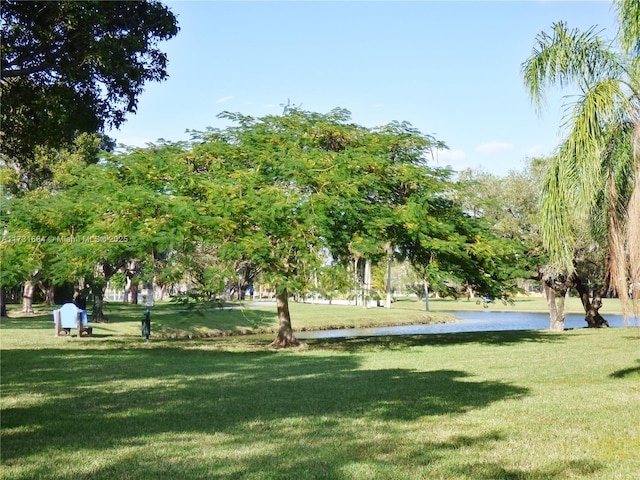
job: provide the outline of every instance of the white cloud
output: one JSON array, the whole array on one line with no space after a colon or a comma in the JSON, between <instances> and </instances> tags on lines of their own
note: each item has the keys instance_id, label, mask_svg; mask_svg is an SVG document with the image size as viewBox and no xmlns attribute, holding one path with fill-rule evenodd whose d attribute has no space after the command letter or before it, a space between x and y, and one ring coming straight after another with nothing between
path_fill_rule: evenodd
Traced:
<instances>
[{"instance_id":1,"label":"white cloud","mask_svg":"<svg viewBox=\"0 0 640 480\"><path fill-rule=\"evenodd\" d=\"M467 156L464 150L458 149L452 150L435 150L433 157L435 165L443 167L447 166L451 166L454 170L458 170L467 167Z\"/></svg>"},{"instance_id":2,"label":"white cloud","mask_svg":"<svg viewBox=\"0 0 640 480\"><path fill-rule=\"evenodd\" d=\"M435 156L437 161L444 162L444 163L454 161L460 161L466 159L467 157L466 153L462 150L458 149L450 150L445 150L441 149L435 151Z\"/></svg>"},{"instance_id":3,"label":"white cloud","mask_svg":"<svg viewBox=\"0 0 640 480\"><path fill-rule=\"evenodd\" d=\"M525 154L529 157L534 157L546 154L548 153L548 149L543 146L544 145L537 144L532 146L525 151Z\"/></svg>"},{"instance_id":4,"label":"white cloud","mask_svg":"<svg viewBox=\"0 0 640 480\"><path fill-rule=\"evenodd\" d=\"M490 142L484 143L479 145L475 148L476 152L482 153L486 153L491 154L510 150L513 148L513 144L502 142L493 141L495 142Z\"/></svg>"},{"instance_id":5,"label":"white cloud","mask_svg":"<svg viewBox=\"0 0 640 480\"><path fill-rule=\"evenodd\" d=\"M220 104L225 103L236 98L233 96L225 96L216 100L215 104Z\"/></svg>"}]
</instances>

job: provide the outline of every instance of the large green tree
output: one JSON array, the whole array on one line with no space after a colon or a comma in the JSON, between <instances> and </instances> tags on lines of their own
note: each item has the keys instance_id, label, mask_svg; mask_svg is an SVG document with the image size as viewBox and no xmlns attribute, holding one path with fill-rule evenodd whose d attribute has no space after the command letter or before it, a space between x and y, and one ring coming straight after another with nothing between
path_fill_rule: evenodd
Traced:
<instances>
[{"instance_id":1,"label":"large green tree","mask_svg":"<svg viewBox=\"0 0 640 480\"><path fill-rule=\"evenodd\" d=\"M50 178L49 166L34 162L34 149L43 147L56 148L70 144L78 132L103 132L106 127L118 127L124 120L126 114L135 112L138 98L146 82L163 80L166 76L167 57L157 46L158 42L173 37L178 31L176 17L158 1L28 1L6 0L2 2L0 29L2 36L0 93L2 102L1 117L2 127L0 149L3 163L11 165L19 172L23 188L31 189L44 178Z\"/></svg>"},{"instance_id":2,"label":"large green tree","mask_svg":"<svg viewBox=\"0 0 640 480\"><path fill-rule=\"evenodd\" d=\"M327 173L326 188L319 203L321 229L334 259L344 266L350 266L354 277L354 287L360 291L363 307L374 296L372 289L372 271L375 264L382 261L390 264L407 225L406 210L412 198L423 195L432 196L442 193L451 174L450 170L430 167L427 161L431 149L444 147L443 143L436 140L433 136L423 134L406 122L393 122L385 126L357 133L352 137L351 145ZM334 128L330 135L335 138L337 134ZM341 144L334 139L330 144ZM386 304L390 307L390 297Z\"/></svg>"},{"instance_id":3,"label":"large green tree","mask_svg":"<svg viewBox=\"0 0 640 480\"><path fill-rule=\"evenodd\" d=\"M538 35L532 55L523 65L523 76L531 97L538 107L542 106L547 88L557 86L572 89L565 120L567 134L550 163L542 191L542 237L550 256L551 264L556 274L574 280L573 285L580 286L575 265L576 249L583 242L585 231L591 243L602 246L605 273L592 300L584 287L581 292L588 326L601 326L607 324L598 312L601 297L611 286L621 298L625 311L629 311L629 284L640 284L640 158L638 154L638 141L640 137L640 60L638 48L640 29L640 5L637 1L616 0L620 27L615 44L602 38L602 32L595 27L585 31L569 28L564 21L553 25L550 32L543 32ZM636 309L640 301L640 288L633 289Z\"/></svg>"},{"instance_id":4,"label":"large green tree","mask_svg":"<svg viewBox=\"0 0 640 480\"><path fill-rule=\"evenodd\" d=\"M191 148L185 151L181 160L191 171L181 193L191 199L193 209L199 212L201 229L208 232L199 248L210 253L208 279L219 286L236 277L239 266L252 265L266 281L275 286L280 330L273 346L297 345L288 308L289 293L303 291L322 277L328 263L349 269L364 290L371 287L369 271L375 262L388 260L394 253L430 270L430 282L445 276L470 284L479 293L503 297L512 290L517 245L495 235L484 221L469 216L449 198L454 187L450 170L428 166L429 151L444 144L404 123L395 122L382 127L370 129L351 123L349 111L337 109L323 115L288 106L284 114L257 118L227 113L221 115L235 123L226 129L195 132Z\"/></svg>"},{"instance_id":5,"label":"large green tree","mask_svg":"<svg viewBox=\"0 0 640 480\"><path fill-rule=\"evenodd\" d=\"M51 273L46 267L49 258L56 258L57 252L42 244L44 240L52 235L57 235L64 223L60 223L60 215L73 218L76 213L76 206L59 204L59 211L51 211L52 217L47 224L33 224L30 219L39 212L37 206L42 201L45 205L54 194L56 200L63 199L58 196L76 181L75 176L89 165L96 162L98 157L100 140L96 135L81 134L67 147L56 149L37 147L34 153L34 161L40 165L47 165L51 176L44 186L22 191L18 188L19 176L17 170L6 168L0 169L0 182L6 189L0 199L0 220L3 230L3 242L0 248L0 289L11 288L24 283L23 312L32 313L33 294L36 286L42 288L47 303L53 303L53 286ZM19 194L13 195L8 192L12 187L18 190ZM47 225L56 225L52 230ZM91 204L85 199L85 204Z\"/></svg>"},{"instance_id":6,"label":"large green tree","mask_svg":"<svg viewBox=\"0 0 640 480\"><path fill-rule=\"evenodd\" d=\"M18 278L38 269L43 280L56 285L72 282L90 286L94 300L94 321L106 321L102 307L104 290L111 277L129 263L135 260L146 279L166 275L169 257L172 263L188 258L198 237L196 214L191 208L191 202L180 195L180 184L186 179L187 169L184 163L175 162L176 151L181 152L181 146L168 145L155 148L139 149L110 156L97 163L89 165L81 161L64 163L68 170L56 173L52 190L38 189L4 201L1 218L10 239L2 244L2 269ZM28 258L29 271L25 271L24 263L14 263L13 258Z\"/></svg>"},{"instance_id":7,"label":"large green tree","mask_svg":"<svg viewBox=\"0 0 640 480\"><path fill-rule=\"evenodd\" d=\"M459 296L464 291L470 291L479 296L488 296L506 300L518 290L517 279L525 275L525 249L520 240L502 237L488 219L481 216L473 216L462 210L450 197L414 197L406 210L407 228L403 235L402 247L415 270L423 280L426 294L428 289L449 295Z\"/></svg>"},{"instance_id":8,"label":"large green tree","mask_svg":"<svg viewBox=\"0 0 640 480\"><path fill-rule=\"evenodd\" d=\"M192 169L190 195L209 220L211 248L215 250L221 277L231 278L239 261L259 266L262 277L275 286L280 327L274 346L297 345L292 328L288 305L289 292L302 290L304 283L322 273L321 264L328 253L333 262L345 265L354 259L368 259L383 254L385 246L397 239L403 227L402 207L414 193L438 182L439 174L426 166L424 157L435 141L403 124L394 124L378 129L369 129L350 123L350 113L338 108L324 115L288 107L283 115L254 118L236 114L223 114L236 125L225 129L196 133L193 146L183 157Z\"/></svg>"},{"instance_id":9,"label":"large green tree","mask_svg":"<svg viewBox=\"0 0 640 480\"><path fill-rule=\"evenodd\" d=\"M7 0L2 3L0 28L2 36L0 92L2 107L0 111L0 168L2 172L3 194L8 197L42 189L52 189L56 170L67 168L63 164L68 157L65 153L82 133L101 134L103 150L110 148L110 140L102 134L107 127L118 127L124 120L126 114L135 112L138 97L146 82L166 79L166 55L157 48L158 42L173 37L178 31L175 15L157 1L131 1L113 2L91 1L19 1ZM0 291L16 279L5 274L0 281ZM32 290L32 272L25 277L27 298ZM87 164L97 160L97 154L83 157ZM40 271L39 283L47 276L48 272Z\"/></svg>"},{"instance_id":10,"label":"large green tree","mask_svg":"<svg viewBox=\"0 0 640 480\"><path fill-rule=\"evenodd\" d=\"M512 171L502 178L484 172L464 171L460 174L459 202L475 216L481 217L490 224L499 237L518 241L522 250L517 262L523 270L521 279L539 281L545 294L548 303L550 316L550 329L555 332L564 330L564 300L574 286L583 291L597 279L602 279L600 250L593 247L593 243L578 242L574 248L574 273L568 276L549 267L548 257L540 237L540 220L539 215L540 189L549 160L545 158L537 158L529 161L526 168L519 172ZM573 217L567 220L574 222L573 228L577 228L582 224ZM583 239L589 236L584 234L578 236Z\"/></svg>"}]
</instances>

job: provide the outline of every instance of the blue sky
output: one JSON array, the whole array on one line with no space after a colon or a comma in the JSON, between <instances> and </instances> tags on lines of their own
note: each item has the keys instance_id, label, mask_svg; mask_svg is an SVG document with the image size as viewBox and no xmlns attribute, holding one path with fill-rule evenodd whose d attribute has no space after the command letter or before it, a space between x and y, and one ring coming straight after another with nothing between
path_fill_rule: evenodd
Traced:
<instances>
[{"instance_id":1,"label":"blue sky","mask_svg":"<svg viewBox=\"0 0 640 480\"><path fill-rule=\"evenodd\" d=\"M163 2L177 15L181 30L176 37L160 46L169 55L168 81L148 85L139 99L138 112L110 136L125 145L140 146L162 139L173 141L189 139L186 131L227 126L216 115L225 110L256 116L281 113L283 104L291 103L307 110L325 113L337 106L351 111L353 121L369 128L396 120L409 122L415 127L445 142L450 150L438 153L438 166L450 165L457 170L470 167L501 175L511 170L521 170L527 157L549 154L560 141L563 98L553 91L541 116L532 106L522 82L520 64L530 56L536 34L562 19L571 26L585 29L597 24L606 29L604 35L611 39L615 34L615 13L608 1L423 1L401 2L335 1L313 2L222 2L201 0Z\"/></svg>"}]
</instances>

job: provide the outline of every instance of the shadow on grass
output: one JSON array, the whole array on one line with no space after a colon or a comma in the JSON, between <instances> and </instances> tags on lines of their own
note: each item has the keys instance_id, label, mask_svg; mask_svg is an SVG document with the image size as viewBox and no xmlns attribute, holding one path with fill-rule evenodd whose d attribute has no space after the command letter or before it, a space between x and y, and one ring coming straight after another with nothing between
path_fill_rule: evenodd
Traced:
<instances>
[{"instance_id":1,"label":"shadow on grass","mask_svg":"<svg viewBox=\"0 0 640 480\"><path fill-rule=\"evenodd\" d=\"M177 332L182 334L195 333L203 330L232 332L241 329L251 329L258 330L262 328L271 327L277 324L277 315L275 311L267 312L263 310L243 309L199 309L195 308L187 310L174 310L152 311L152 320L154 324L154 332L162 336Z\"/></svg>"},{"instance_id":2,"label":"shadow on grass","mask_svg":"<svg viewBox=\"0 0 640 480\"><path fill-rule=\"evenodd\" d=\"M247 424L277 422L302 417L312 425L323 419L358 419L383 422L412 421L424 416L454 415L485 407L496 401L527 395L527 389L503 382L475 381L465 371L445 370L422 372L399 369L358 370L359 362L354 356L293 356L268 351L244 353L216 352L173 348L103 351L84 348L80 350L8 350L2 354L3 398L37 398L37 401L20 401L2 408L3 447L1 454L3 463L54 449L70 452L80 449L99 450L113 448L135 439L163 433L223 433L247 442L251 441Z\"/></svg>"},{"instance_id":3,"label":"shadow on grass","mask_svg":"<svg viewBox=\"0 0 640 480\"><path fill-rule=\"evenodd\" d=\"M577 478L586 475L592 475L602 469L603 465L598 462L584 460L576 461L572 460L565 462L556 462L543 469L536 469L524 471L506 468L496 463L475 463L461 466L454 469L459 478L461 477L476 480L541 480L554 479Z\"/></svg>"},{"instance_id":4,"label":"shadow on grass","mask_svg":"<svg viewBox=\"0 0 640 480\"><path fill-rule=\"evenodd\" d=\"M388 471L390 462L409 474L403 478L428 478L432 469L465 479L558 479L596 472L603 466L589 462L556 462L543 469L522 471L494 463L475 463L478 459L461 457L459 451L495 449L507 438L497 430L468 435L454 435L437 441L426 430L418 441L406 437L406 428L421 419L439 417L444 421L499 401L522 398L530 393L526 388L500 381L476 381L466 371L441 369L426 372L400 369L361 370L357 355L323 355L321 351L306 356L271 351L231 352L181 348L170 346L112 349L84 344L75 349L9 350L2 353L3 392L2 419L3 438L1 456L3 466L27 465L23 475L10 478L125 478L136 479L211 478L228 479L253 478L288 479L311 478L374 478L366 473ZM500 333L501 340L490 334L437 335L367 339L330 340L332 351L341 342L354 352L368 342L387 347L402 341L404 345L440 345L484 341L501 343L517 341L541 341L527 332ZM76 462L70 468L46 461L51 452ZM107 455L110 461L93 464L91 456L79 452ZM427 474L411 477L422 468ZM364 470L352 472L355 464Z\"/></svg>"},{"instance_id":5,"label":"shadow on grass","mask_svg":"<svg viewBox=\"0 0 640 480\"><path fill-rule=\"evenodd\" d=\"M640 365L638 366L622 369L612 373L609 376L612 378L625 378L631 376L636 376L640 377ZM635 362L640 364L640 359Z\"/></svg>"},{"instance_id":6,"label":"shadow on grass","mask_svg":"<svg viewBox=\"0 0 640 480\"><path fill-rule=\"evenodd\" d=\"M275 310L253 309L243 308L238 304L222 305L203 303L186 305L170 303L161 303L151 308L152 331L157 335L167 337L176 334L184 336L193 335L197 336L199 332L216 330L227 332L233 332L239 329L258 329L277 324L277 314ZM140 305L131 305L119 303L110 303L105 309L105 313L116 322L120 321L141 320L147 307Z\"/></svg>"},{"instance_id":7,"label":"shadow on grass","mask_svg":"<svg viewBox=\"0 0 640 480\"><path fill-rule=\"evenodd\" d=\"M558 343L566 341L562 334L536 330L517 330L513 331L475 332L436 334L408 335L345 337L331 338L304 339L312 346L329 346L333 349L346 351L366 349L403 349L416 346L441 346L467 344L510 345L520 343L534 342L549 343Z\"/></svg>"},{"instance_id":8,"label":"shadow on grass","mask_svg":"<svg viewBox=\"0 0 640 480\"><path fill-rule=\"evenodd\" d=\"M170 337L176 335L186 337L190 335L197 336L203 332L233 332L263 329L277 325L277 315L275 311L271 312L257 309L245 309L229 310L198 308L180 309L173 305L163 305L151 309L152 334L161 337ZM0 329L41 330L54 329L52 313L39 313L32 315L23 315L4 318L0 321ZM114 325L133 321L140 322L144 315L145 307L138 305L129 305L117 303L110 303L105 305L104 312L109 320L107 324ZM103 324L92 322L90 316L89 323L94 326ZM102 336L97 332L96 337Z\"/></svg>"},{"instance_id":9,"label":"shadow on grass","mask_svg":"<svg viewBox=\"0 0 640 480\"><path fill-rule=\"evenodd\" d=\"M54 330L54 326L52 314L49 313L45 314L40 314L26 315L15 317L3 317L0 321L0 330L5 329L36 330L42 330L47 329Z\"/></svg>"}]
</instances>

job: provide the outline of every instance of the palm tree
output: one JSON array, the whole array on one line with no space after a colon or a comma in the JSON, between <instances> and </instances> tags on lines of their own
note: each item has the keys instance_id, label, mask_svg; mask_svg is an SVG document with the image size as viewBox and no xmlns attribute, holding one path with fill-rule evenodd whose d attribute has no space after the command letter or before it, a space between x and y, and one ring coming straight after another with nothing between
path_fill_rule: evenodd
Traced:
<instances>
[{"instance_id":1,"label":"palm tree","mask_svg":"<svg viewBox=\"0 0 640 480\"><path fill-rule=\"evenodd\" d=\"M535 105L541 109L548 87L573 88L579 93L568 97L563 126L568 134L550 160L542 191L541 224L543 241L548 251L552 270L579 281L575 267L576 248L587 239L593 244L599 240L604 249L605 272L600 293L612 287L621 299L625 313L630 312L629 281L635 286L640 280L640 3L636 0L614 0L619 16L619 31L614 41L609 42L602 38L602 30L593 27L586 31L571 29L563 22L553 24L550 33L542 32L537 36L532 55L522 66L524 82ZM605 322L599 317L588 318L595 311L586 296L583 300L589 326L600 326ZM636 316L640 300L640 287L632 290Z\"/></svg>"}]
</instances>

